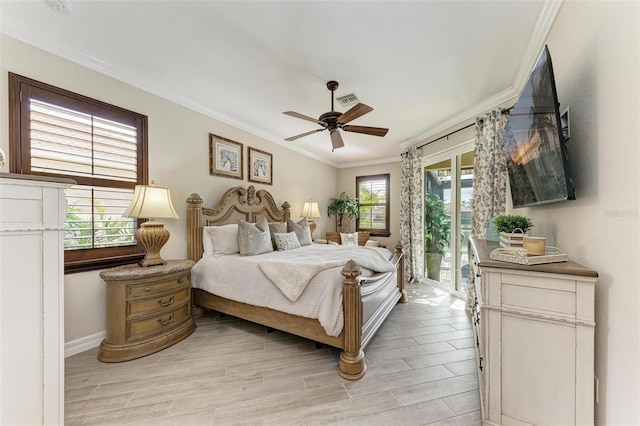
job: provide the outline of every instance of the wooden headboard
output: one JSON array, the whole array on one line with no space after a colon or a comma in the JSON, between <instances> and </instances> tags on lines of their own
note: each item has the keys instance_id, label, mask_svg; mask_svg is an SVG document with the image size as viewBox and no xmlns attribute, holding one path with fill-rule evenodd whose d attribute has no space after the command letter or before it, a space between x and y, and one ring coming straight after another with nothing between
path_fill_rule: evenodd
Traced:
<instances>
[{"instance_id":1,"label":"wooden headboard","mask_svg":"<svg viewBox=\"0 0 640 426\"><path fill-rule=\"evenodd\" d=\"M213 208L202 207L203 199L196 193L191 194L187 200L187 234L188 258L195 261L200 259L203 252L202 239L204 226L219 225L238 223L238 219L254 223L263 218L270 222L286 222L290 217L290 204L285 201L279 209L272 195L266 190L257 190L251 185L246 188L239 186L231 188L225 192L218 204Z\"/></svg>"}]
</instances>

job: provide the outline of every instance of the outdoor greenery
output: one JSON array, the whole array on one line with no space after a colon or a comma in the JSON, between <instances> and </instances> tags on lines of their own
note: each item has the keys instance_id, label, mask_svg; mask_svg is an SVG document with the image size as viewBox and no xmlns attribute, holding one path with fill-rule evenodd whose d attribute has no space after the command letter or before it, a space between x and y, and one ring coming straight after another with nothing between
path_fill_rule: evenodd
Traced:
<instances>
[{"instance_id":1,"label":"outdoor greenery","mask_svg":"<svg viewBox=\"0 0 640 426\"><path fill-rule=\"evenodd\" d=\"M94 215L83 206L76 204L68 204L65 224L64 249L80 249L118 246L136 244L133 235L135 231L135 223L132 219L124 218L118 215L108 214L105 207L96 204L94 207Z\"/></svg>"},{"instance_id":2,"label":"outdoor greenery","mask_svg":"<svg viewBox=\"0 0 640 426\"><path fill-rule=\"evenodd\" d=\"M521 229L523 233L525 233L534 226L530 218L524 216L518 215L502 215L504 216L499 216L494 219L494 223L498 232L513 233L517 228Z\"/></svg>"},{"instance_id":3,"label":"outdoor greenery","mask_svg":"<svg viewBox=\"0 0 640 426\"><path fill-rule=\"evenodd\" d=\"M365 187L361 187L359 197L359 224L360 228L370 229L383 228L387 225L384 219L385 210L383 206L378 205L386 202L386 195L383 190L377 191L372 191Z\"/></svg>"},{"instance_id":4,"label":"outdoor greenery","mask_svg":"<svg viewBox=\"0 0 640 426\"><path fill-rule=\"evenodd\" d=\"M328 217L335 216L336 224L336 231L341 232L343 229L343 223L345 216L350 219L355 219L359 217L358 201L357 199L349 196L344 191L337 197L331 198L327 210Z\"/></svg>"},{"instance_id":5,"label":"outdoor greenery","mask_svg":"<svg viewBox=\"0 0 640 426\"><path fill-rule=\"evenodd\" d=\"M451 232L451 221L450 216L447 212L443 201L437 194L427 193L425 196L425 221L424 225L425 233L425 253L444 253L446 247L448 246Z\"/></svg>"}]
</instances>

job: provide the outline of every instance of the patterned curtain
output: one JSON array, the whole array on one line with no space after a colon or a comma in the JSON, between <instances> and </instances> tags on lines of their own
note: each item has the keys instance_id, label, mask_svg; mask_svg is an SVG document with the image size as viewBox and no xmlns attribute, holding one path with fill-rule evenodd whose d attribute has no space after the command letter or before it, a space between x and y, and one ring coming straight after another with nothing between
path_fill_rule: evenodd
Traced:
<instances>
[{"instance_id":1,"label":"patterned curtain","mask_svg":"<svg viewBox=\"0 0 640 426\"><path fill-rule=\"evenodd\" d=\"M422 168L422 148L412 148L402 154L401 191L400 224L400 238L403 245L405 259L404 264L404 275L406 280L411 283L419 281L424 275L424 238L423 217Z\"/></svg>"},{"instance_id":2,"label":"patterned curtain","mask_svg":"<svg viewBox=\"0 0 640 426\"><path fill-rule=\"evenodd\" d=\"M503 134L503 130L509 116L509 110L500 109L494 110L482 117L476 118L476 127L474 165L474 177L472 223L472 233L474 237L484 238L487 225L491 218L504 214L506 209L506 184L508 179Z\"/></svg>"}]
</instances>

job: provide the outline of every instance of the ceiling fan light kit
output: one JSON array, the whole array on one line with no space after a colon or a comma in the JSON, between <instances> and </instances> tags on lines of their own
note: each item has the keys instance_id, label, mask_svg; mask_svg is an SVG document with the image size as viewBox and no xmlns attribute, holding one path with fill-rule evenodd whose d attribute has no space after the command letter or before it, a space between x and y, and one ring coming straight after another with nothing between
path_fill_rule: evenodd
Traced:
<instances>
[{"instance_id":1,"label":"ceiling fan light kit","mask_svg":"<svg viewBox=\"0 0 640 426\"><path fill-rule=\"evenodd\" d=\"M334 93L339 85L337 81L329 81L326 86L331 92L331 111L324 113L317 119L292 111L287 111L282 114L290 116L319 124L322 128L303 133L298 135L287 138L284 140L291 141L325 130L329 130L332 144L332 151L345 145L339 130L382 137L386 135L389 129L385 128L348 125L348 123L372 111L372 108L362 103L357 104L344 113L341 113L334 110Z\"/></svg>"}]
</instances>

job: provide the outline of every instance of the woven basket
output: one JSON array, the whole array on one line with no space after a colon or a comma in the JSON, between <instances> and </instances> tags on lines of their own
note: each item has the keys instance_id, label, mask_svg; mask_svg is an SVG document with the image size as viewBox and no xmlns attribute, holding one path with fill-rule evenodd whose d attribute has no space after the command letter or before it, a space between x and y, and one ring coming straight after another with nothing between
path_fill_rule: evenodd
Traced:
<instances>
[{"instance_id":1,"label":"woven basket","mask_svg":"<svg viewBox=\"0 0 640 426\"><path fill-rule=\"evenodd\" d=\"M341 240L340 233L338 232L326 232L326 234L325 238L327 241L334 242L338 244L341 244Z\"/></svg>"}]
</instances>

